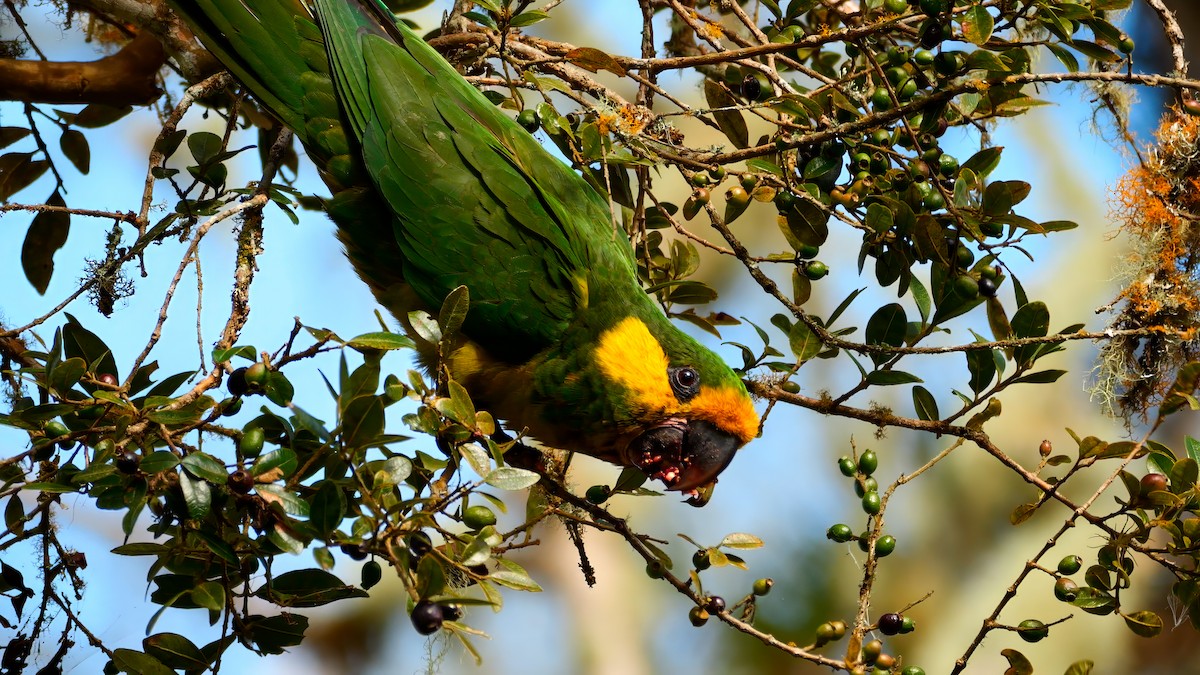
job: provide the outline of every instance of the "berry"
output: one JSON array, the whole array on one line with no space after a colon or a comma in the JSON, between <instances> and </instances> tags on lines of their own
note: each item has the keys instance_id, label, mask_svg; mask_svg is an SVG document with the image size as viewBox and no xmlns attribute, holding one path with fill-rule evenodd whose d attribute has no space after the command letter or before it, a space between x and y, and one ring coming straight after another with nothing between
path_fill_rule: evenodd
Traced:
<instances>
[{"instance_id":1,"label":"berry","mask_svg":"<svg viewBox=\"0 0 1200 675\"><path fill-rule=\"evenodd\" d=\"M1127 55L1131 54L1134 50L1135 46L1134 40L1127 36L1122 36L1117 45L1120 52Z\"/></svg>"},{"instance_id":2,"label":"berry","mask_svg":"<svg viewBox=\"0 0 1200 675\"><path fill-rule=\"evenodd\" d=\"M426 600L417 602L410 616L414 628L422 635L430 635L441 629L444 618L444 611L441 606Z\"/></svg>"},{"instance_id":3,"label":"berry","mask_svg":"<svg viewBox=\"0 0 1200 675\"><path fill-rule=\"evenodd\" d=\"M67 436L71 433L69 428L63 423L57 420L51 420L46 423L43 430L46 438L51 439ZM74 446L74 441L67 439L58 442L59 447L63 449L68 449Z\"/></svg>"},{"instance_id":4,"label":"berry","mask_svg":"<svg viewBox=\"0 0 1200 675\"><path fill-rule=\"evenodd\" d=\"M409 535L406 539L406 546L413 557L419 559L431 551L433 547L432 542L428 534L422 531L418 531Z\"/></svg>"},{"instance_id":5,"label":"berry","mask_svg":"<svg viewBox=\"0 0 1200 675\"><path fill-rule=\"evenodd\" d=\"M593 485L585 492L585 497L588 502L598 505L606 501L612 494L611 488L606 485Z\"/></svg>"},{"instance_id":6,"label":"berry","mask_svg":"<svg viewBox=\"0 0 1200 675\"><path fill-rule=\"evenodd\" d=\"M688 617L693 626L699 627L704 625L708 621L710 614L703 607L696 606L691 608Z\"/></svg>"},{"instance_id":7,"label":"berry","mask_svg":"<svg viewBox=\"0 0 1200 675\"><path fill-rule=\"evenodd\" d=\"M903 622L903 616L897 613L888 613L881 616L878 622L879 630L885 635L894 635L900 632Z\"/></svg>"},{"instance_id":8,"label":"berry","mask_svg":"<svg viewBox=\"0 0 1200 675\"><path fill-rule=\"evenodd\" d=\"M843 456L838 461L839 469L844 476L853 477L856 473L856 466L853 460L848 456Z\"/></svg>"},{"instance_id":9,"label":"berry","mask_svg":"<svg viewBox=\"0 0 1200 675\"><path fill-rule=\"evenodd\" d=\"M1077 555L1068 555L1060 560L1057 567L1058 572L1062 574L1073 574L1079 571L1082 566L1082 558Z\"/></svg>"},{"instance_id":10,"label":"berry","mask_svg":"<svg viewBox=\"0 0 1200 675\"><path fill-rule=\"evenodd\" d=\"M995 297L998 290L996 283L993 279L982 277L978 282L978 293L985 297L991 298Z\"/></svg>"},{"instance_id":11,"label":"berry","mask_svg":"<svg viewBox=\"0 0 1200 675\"><path fill-rule=\"evenodd\" d=\"M707 204L710 200L710 192L704 188L698 188L693 192L692 199L699 204ZM693 174L697 176L701 174Z\"/></svg>"},{"instance_id":12,"label":"berry","mask_svg":"<svg viewBox=\"0 0 1200 675\"><path fill-rule=\"evenodd\" d=\"M832 623L827 622L820 625L816 630L817 643L822 645L835 640L835 631Z\"/></svg>"},{"instance_id":13,"label":"berry","mask_svg":"<svg viewBox=\"0 0 1200 675\"><path fill-rule=\"evenodd\" d=\"M885 0L884 5L884 10L890 13L902 15L908 11L908 4L907 0Z\"/></svg>"},{"instance_id":14,"label":"berry","mask_svg":"<svg viewBox=\"0 0 1200 675\"><path fill-rule=\"evenodd\" d=\"M739 183L745 190L752 190L758 184L758 177L754 174L747 173L740 176Z\"/></svg>"},{"instance_id":15,"label":"berry","mask_svg":"<svg viewBox=\"0 0 1200 675\"><path fill-rule=\"evenodd\" d=\"M1160 473L1148 473L1140 479L1139 494L1142 497L1148 497L1151 492L1167 490L1167 480L1166 476Z\"/></svg>"},{"instance_id":16,"label":"berry","mask_svg":"<svg viewBox=\"0 0 1200 675\"><path fill-rule=\"evenodd\" d=\"M729 189L725 195L728 202L740 206L744 206L748 204L750 200L750 195L745 189L739 186L736 186Z\"/></svg>"},{"instance_id":17,"label":"berry","mask_svg":"<svg viewBox=\"0 0 1200 675\"><path fill-rule=\"evenodd\" d=\"M126 474L132 474L138 471L140 459L136 452L127 449L118 455L115 463L118 470Z\"/></svg>"},{"instance_id":18,"label":"berry","mask_svg":"<svg viewBox=\"0 0 1200 675\"><path fill-rule=\"evenodd\" d=\"M110 387L118 387L118 380L116 375L112 373L102 373L96 376L96 380L101 383Z\"/></svg>"},{"instance_id":19,"label":"berry","mask_svg":"<svg viewBox=\"0 0 1200 675\"><path fill-rule=\"evenodd\" d=\"M756 71L747 75L743 80L741 86L741 92L743 97L751 101L760 101L771 97L774 93L771 83L763 73Z\"/></svg>"},{"instance_id":20,"label":"berry","mask_svg":"<svg viewBox=\"0 0 1200 675\"><path fill-rule=\"evenodd\" d=\"M874 664L882 653L882 642L879 640L871 640L862 646L863 659L867 664Z\"/></svg>"},{"instance_id":21,"label":"berry","mask_svg":"<svg viewBox=\"0 0 1200 675\"><path fill-rule=\"evenodd\" d=\"M902 620L900 631L901 634L907 634L913 632L916 628L915 620L914 622L909 616L904 616Z\"/></svg>"},{"instance_id":22,"label":"berry","mask_svg":"<svg viewBox=\"0 0 1200 675\"><path fill-rule=\"evenodd\" d=\"M781 190L776 193L773 201L779 211L783 212L793 207L796 200L795 194L788 190Z\"/></svg>"},{"instance_id":23,"label":"berry","mask_svg":"<svg viewBox=\"0 0 1200 675\"><path fill-rule=\"evenodd\" d=\"M878 656L875 661L875 673L889 673L895 664L895 657L885 653Z\"/></svg>"},{"instance_id":24,"label":"berry","mask_svg":"<svg viewBox=\"0 0 1200 675\"><path fill-rule=\"evenodd\" d=\"M268 370L264 363L259 362L252 365L247 368L245 374L245 380L249 391L261 391L266 383L268 375Z\"/></svg>"},{"instance_id":25,"label":"berry","mask_svg":"<svg viewBox=\"0 0 1200 675\"><path fill-rule=\"evenodd\" d=\"M867 450L859 457L858 466L858 470L865 475L869 476L874 473L878 466L878 458L876 453L871 450Z\"/></svg>"},{"instance_id":26,"label":"berry","mask_svg":"<svg viewBox=\"0 0 1200 675\"><path fill-rule=\"evenodd\" d=\"M462 516L463 523L472 530L479 530L485 527L496 524L497 520L496 514L489 508L483 505L476 505L468 507L463 513Z\"/></svg>"},{"instance_id":27,"label":"berry","mask_svg":"<svg viewBox=\"0 0 1200 675\"><path fill-rule=\"evenodd\" d=\"M344 543L339 546L342 553L343 553L352 559L358 561L365 560L368 556L368 551L364 544Z\"/></svg>"},{"instance_id":28,"label":"berry","mask_svg":"<svg viewBox=\"0 0 1200 675\"><path fill-rule=\"evenodd\" d=\"M822 262L815 260L811 260L804 267L805 276L814 281L825 277L829 272L828 266Z\"/></svg>"},{"instance_id":29,"label":"berry","mask_svg":"<svg viewBox=\"0 0 1200 675\"><path fill-rule=\"evenodd\" d=\"M958 172L959 166L959 162L953 155L943 154L938 159L938 170L941 175L948 178L953 176Z\"/></svg>"},{"instance_id":30,"label":"berry","mask_svg":"<svg viewBox=\"0 0 1200 675\"><path fill-rule=\"evenodd\" d=\"M1053 450L1052 442L1048 439L1044 439L1039 446L1039 454L1043 457L1047 457L1052 454Z\"/></svg>"},{"instance_id":31,"label":"berry","mask_svg":"<svg viewBox=\"0 0 1200 675\"><path fill-rule=\"evenodd\" d=\"M885 111L893 108L891 95L885 87L877 87L871 94L870 99L871 103L876 111Z\"/></svg>"},{"instance_id":32,"label":"berry","mask_svg":"<svg viewBox=\"0 0 1200 675\"><path fill-rule=\"evenodd\" d=\"M705 549L701 549L694 553L692 559L693 567L698 571L702 571L707 569L711 566L711 562L708 551Z\"/></svg>"},{"instance_id":33,"label":"berry","mask_svg":"<svg viewBox=\"0 0 1200 675\"><path fill-rule=\"evenodd\" d=\"M840 639L845 636L847 629L845 622L838 620L834 620L828 623L833 629L833 639L836 640Z\"/></svg>"},{"instance_id":34,"label":"berry","mask_svg":"<svg viewBox=\"0 0 1200 675\"><path fill-rule=\"evenodd\" d=\"M665 568L662 562L656 559L647 563L645 570L648 577L652 579L660 579L664 577Z\"/></svg>"},{"instance_id":35,"label":"berry","mask_svg":"<svg viewBox=\"0 0 1200 675\"><path fill-rule=\"evenodd\" d=\"M463 613L462 606L457 604L442 605L443 611L443 618L447 621L456 621L462 617Z\"/></svg>"},{"instance_id":36,"label":"berry","mask_svg":"<svg viewBox=\"0 0 1200 675\"><path fill-rule=\"evenodd\" d=\"M764 596L769 593L774 584L773 580L769 578L760 578L753 583L752 590L753 594L757 596Z\"/></svg>"},{"instance_id":37,"label":"berry","mask_svg":"<svg viewBox=\"0 0 1200 675\"><path fill-rule=\"evenodd\" d=\"M912 54L912 59L919 67L927 67L934 64L935 57L934 53L926 49L918 49Z\"/></svg>"},{"instance_id":38,"label":"berry","mask_svg":"<svg viewBox=\"0 0 1200 675\"><path fill-rule=\"evenodd\" d=\"M884 535L877 540L875 546L876 554L880 557L884 557L891 554L895 550L896 542L895 538L890 535Z\"/></svg>"},{"instance_id":39,"label":"berry","mask_svg":"<svg viewBox=\"0 0 1200 675\"><path fill-rule=\"evenodd\" d=\"M983 235L987 237L999 237L1003 235L1004 231L1004 227L1001 223L993 221L986 221L980 224L980 229Z\"/></svg>"},{"instance_id":40,"label":"berry","mask_svg":"<svg viewBox=\"0 0 1200 675\"><path fill-rule=\"evenodd\" d=\"M800 391L800 385L793 381L789 380L782 383L780 387L784 392L792 394L798 394Z\"/></svg>"},{"instance_id":41,"label":"berry","mask_svg":"<svg viewBox=\"0 0 1200 675\"><path fill-rule=\"evenodd\" d=\"M1043 639L1048 636L1049 628L1042 622L1035 619L1028 619L1020 623L1016 629L1021 638L1027 642L1035 643Z\"/></svg>"},{"instance_id":42,"label":"berry","mask_svg":"<svg viewBox=\"0 0 1200 675\"><path fill-rule=\"evenodd\" d=\"M238 494L247 494L254 487L255 481L253 475L243 469L238 469L229 474L227 478L227 486L234 492Z\"/></svg>"},{"instance_id":43,"label":"berry","mask_svg":"<svg viewBox=\"0 0 1200 675\"><path fill-rule=\"evenodd\" d=\"M921 668L916 666L909 666L902 671L901 675L926 675L925 671Z\"/></svg>"},{"instance_id":44,"label":"berry","mask_svg":"<svg viewBox=\"0 0 1200 675\"><path fill-rule=\"evenodd\" d=\"M718 182L724 178L726 174L725 167L718 165L708 169L708 174L713 180Z\"/></svg>"},{"instance_id":45,"label":"berry","mask_svg":"<svg viewBox=\"0 0 1200 675\"><path fill-rule=\"evenodd\" d=\"M697 172L692 174L688 178L689 182L694 186L701 187L708 185L710 182L709 176L705 173Z\"/></svg>"},{"instance_id":46,"label":"berry","mask_svg":"<svg viewBox=\"0 0 1200 675\"><path fill-rule=\"evenodd\" d=\"M1054 593L1056 598L1064 602L1071 602L1078 596L1078 586L1074 581L1067 577L1062 577L1057 580L1054 587Z\"/></svg>"},{"instance_id":47,"label":"berry","mask_svg":"<svg viewBox=\"0 0 1200 675\"><path fill-rule=\"evenodd\" d=\"M266 437L265 432L261 427L253 426L244 430L242 437L239 441L238 445L238 449L242 456L247 457L257 457L263 449Z\"/></svg>"},{"instance_id":48,"label":"berry","mask_svg":"<svg viewBox=\"0 0 1200 675\"><path fill-rule=\"evenodd\" d=\"M227 417L236 415L241 409L244 401L240 398L231 398L224 401L220 404L220 414Z\"/></svg>"},{"instance_id":49,"label":"berry","mask_svg":"<svg viewBox=\"0 0 1200 675\"><path fill-rule=\"evenodd\" d=\"M867 477L860 481L856 480L854 485L856 494L860 498L871 492L877 492L879 488L878 481L872 477Z\"/></svg>"},{"instance_id":50,"label":"berry","mask_svg":"<svg viewBox=\"0 0 1200 675\"><path fill-rule=\"evenodd\" d=\"M881 498L877 492L868 492L862 497L861 504L864 512L870 515L875 515L879 513L881 509Z\"/></svg>"},{"instance_id":51,"label":"berry","mask_svg":"<svg viewBox=\"0 0 1200 675\"><path fill-rule=\"evenodd\" d=\"M979 286L977 281L969 275L963 274L956 278L954 284L954 288L958 295L968 300L976 298L979 294Z\"/></svg>"},{"instance_id":52,"label":"berry","mask_svg":"<svg viewBox=\"0 0 1200 675\"><path fill-rule=\"evenodd\" d=\"M722 612L726 609L726 602L721 596L713 595L708 598L704 608L707 611L711 614L716 614Z\"/></svg>"},{"instance_id":53,"label":"berry","mask_svg":"<svg viewBox=\"0 0 1200 675\"><path fill-rule=\"evenodd\" d=\"M839 523L832 526L827 530L827 538L838 543L844 543L853 539L853 533L851 529L848 525Z\"/></svg>"},{"instance_id":54,"label":"berry","mask_svg":"<svg viewBox=\"0 0 1200 675\"><path fill-rule=\"evenodd\" d=\"M242 367L234 370L230 373L226 381L226 385L227 389L231 395L238 396L246 394L248 390L246 375L247 368Z\"/></svg>"},{"instance_id":55,"label":"berry","mask_svg":"<svg viewBox=\"0 0 1200 675\"><path fill-rule=\"evenodd\" d=\"M930 190L924 197L922 203L928 211L936 211L945 207L945 199L939 190Z\"/></svg>"},{"instance_id":56,"label":"berry","mask_svg":"<svg viewBox=\"0 0 1200 675\"><path fill-rule=\"evenodd\" d=\"M540 121L535 111L527 109L518 114L516 120L527 132L532 133L536 132L540 125Z\"/></svg>"}]
</instances>

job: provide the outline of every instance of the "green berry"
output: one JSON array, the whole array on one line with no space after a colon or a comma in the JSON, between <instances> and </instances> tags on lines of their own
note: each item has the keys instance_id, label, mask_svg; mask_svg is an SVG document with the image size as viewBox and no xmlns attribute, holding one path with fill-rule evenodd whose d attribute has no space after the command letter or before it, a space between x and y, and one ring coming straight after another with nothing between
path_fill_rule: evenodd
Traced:
<instances>
[{"instance_id":1,"label":"green berry","mask_svg":"<svg viewBox=\"0 0 1200 675\"><path fill-rule=\"evenodd\" d=\"M238 450L243 457L257 457L263 449L266 436L264 431L261 427L253 426L244 430L242 437L239 441L238 446Z\"/></svg>"},{"instance_id":2,"label":"green berry","mask_svg":"<svg viewBox=\"0 0 1200 675\"><path fill-rule=\"evenodd\" d=\"M771 578L759 578L753 584L752 591L755 596L764 596L768 594L773 586L774 582Z\"/></svg>"},{"instance_id":3,"label":"green berry","mask_svg":"<svg viewBox=\"0 0 1200 675\"><path fill-rule=\"evenodd\" d=\"M593 485L585 492L585 497L588 502L598 505L606 501L611 496L612 492L610 487L606 485Z\"/></svg>"},{"instance_id":4,"label":"green berry","mask_svg":"<svg viewBox=\"0 0 1200 675\"><path fill-rule=\"evenodd\" d=\"M472 530L479 530L485 527L493 525L497 522L496 514L489 507L482 505L474 505L469 507L463 512L462 517L463 523Z\"/></svg>"},{"instance_id":5,"label":"green berry","mask_svg":"<svg viewBox=\"0 0 1200 675\"><path fill-rule=\"evenodd\" d=\"M879 488L878 481L873 477L869 476L860 481L856 480L854 485L856 495L861 498L866 494L870 492L877 492Z\"/></svg>"},{"instance_id":6,"label":"green berry","mask_svg":"<svg viewBox=\"0 0 1200 675\"><path fill-rule=\"evenodd\" d=\"M692 186L701 187L708 185L711 182L709 177L706 173L696 172L687 177Z\"/></svg>"},{"instance_id":7,"label":"green berry","mask_svg":"<svg viewBox=\"0 0 1200 675\"><path fill-rule=\"evenodd\" d=\"M861 503L863 511L869 515L875 515L879 513L881 509L881 498L877 492L868 492L862 497Z\"/></svg>"},{"instance_id":8,"label":"green berry","mask_svg":"<svg viewBox=\"0 0 1200 675\"><path fill-rule=\"evenodd\" d=\"M808 244L802 244L800 248L797 251L797 257L803 260L810 260L816 257L819 253L819 247Z\"/></svg>"},{"instance_id":9,"label":"green berry","mask_svg":"<svg viewBox=\"0 0 1200 675\"><path fill-rule=\"evenodd\" d=\"M935 54L927 49L919 49L914 52L911 59L919 66L923 68L934 64Z\"/></svg>"},{"instance_id":10,"label":"green berry","mask_svg":"<svg viewBox=\"0 0 1200 675\"><path fill-rule=\"evenodd\" d=\"M915 621L913 621L909 616L904 616L903 619L900 631L901 634L907 634L915 631L916 627Z\"/></svg>"},{"instance_id":11,"label":"green berry","mask_svg":"<svg viewBox=\"0 0 1200 675\"><path fill-rule=\"evenodd\" d=\"M1043 639L1048 636L1049 628L1042 622L1035 619L1028 619L1020 623L1016 629L1021 638L1027 642L1035 643Z\"/></svg>"},{"instance_id":12,"label":"green berry","mask_svg":"<svg viewBox=\"0 0 1200 675\"><path fill-rule=\"evenodd\" d=\"M795 194L790 191L785 189L777 192L773 200L778 210L782 212L789 210L794 206L796 199Z\"/></svg>"},{"instance_id":13,"label":"green berry","mask_svg":"<svg viewBox=\"0 0 1200 675\"><path fill-rule=\"evenodd\" d=\"M663 578L665 571L665 566L661 561L656 559L647 563L645 570L648 577L652 579L659 579Z\"/></svg>"},{"instance_id":14,"label":"green berry","mask_svg":"<svg viewBox=\"0 0 1200 675\"><path fill-rule=\"evenodd\" d=\"M834 634L835 634L834 628L831 623L827 622L820 625L816 630L816 642L821 645L826 644L835 640Z\"/></svg>"},{"instance_id":15,"label":"green berry","mask_svg":"<svg viewBox=\"0 0 1200 675\"><path fill-rule=\"evenodd\" d=\"M933 189L928 192L924 197L922 202L926 209L930 211L936 211L945 207L945 199L939 190Z\"/></svg>"},{"instance_id":16,"label":"green berry","mask_svg":"<svg viewBox=\"0 0 1200 675\"><path fill-rule=\"evenodd\" d=\"M878 467L878 455L872 450L866 450L859 458L857 467L859 471L868 476L872 475Z\"/></svg>"},{"instance_id":17,"label":"green berry","mask_svg":"<svg viewBox=\"0 0 1200 675\"><path fill-rule=\"evenodd\" d=\"M536 132L541 124L537 114L534 110L527 109L520 112L516 119L519 125L523 127L527 132L532 133Z\"/></svg>"},{"instance_id":18,"label":"green berry","mask_svg":"<svg viewBox=\"0 0 1200 675\"><path fill-rule=\"evenodd\" d=\"M873 131L870 137L871 142L877 146L886 147L892 145L892 134L890 130L881 128Z\"/></svg>"},{"instance_id":19,"label":"green berry","mask_svg":"<svg viewBox=\"0 0 1200 675\"><path fill-rule=\"evenodd\" d=\"M260 362L248 367L245 372L245 380L250 391L261 391L266 383L268 372L266 365Z\"/></svg>"},{"instance_id":20,"label":"green berry","mask_svg":"<svg viewBox=\"0 0 1200 675\"><path fill-rule=\"evenodd\" d=\"M1004 228L1003 224L993 221L986 221L980 224L980 229L983 234L988 237L998 237L1002 236L1004 232Z\"/></svg>"},{"instance_id":21,"label":"green berry","mask_svg":"<svg viewBox=\"0 0 1200 675\"><path fill-rule=\"evenodd\" d=\"M707 170L709 177L715 181L719 182L725 177L726 171L724 167L719 165L717 165Z\"/></svg>"},{"instance_id":22,"label":"green berry","mask_svg":"<svg viewBox=\"0 0 1200 675\"><path fill-rule=\"evenodd\" d=\"M800 391L800 385L793 381L789 380L782 383L780 387L784 392L792 394L798 394Z\"/></svg>"},{"instance_id":23,"label":"green berry","mask_svg":"<svg viewBox=\"0 0 1200 675\"><path fill-rule=\"evenodd\" d=\"M959 168L959 162L953 155L943 154L938 159L938 170L941 175L948 178L954 177L957 173Z\"/></svg>"},{"instance_id":24,"label":"green berry","mask_svg":"<svg viewBox=\"0 0 1200 675\"><path fill-rule=\"evenodd\" d=\"M839 469L842 474L848 477L852 477L855 476L857 469L853 460L848 456L844 456L838 460Z\"/></svg>"},{"instance_id":25,"label":"green berry","mask_svg":"<svg viewBox=\"0 0 1200 675\"><path fill-rule=\"evenodd\" d=\"M885 111L893 108L891 95L885 87L877 87L871 94L870 99L871 103L876 111Z\"/></svg>"},{"instance_id":26,"label":"green berry","mask_svg":"<svg viewBox=\"0 0 1200 675\"><path fill-rule=\"evenodd\" d=\"M814 260L808 262L804 267L804 274L811 280L818 280L826 276L829 272L828 266L819 261Z\"/></svg>"},{"instance_id":27,"label":"green berry","mask_svg":"<svg viewBox=\"0 0 1200 675\"><path fill-rule=\"evenodd\" d=\"M1058 572L1062 574L1073 574L1079 571L1082 565L1082 558L1078 555L1068 555L1060 560L1057 567Z\"/></svg>"},{"instance_id":28,"label":"green berry","mask_svg":"<svg viewBox=\"0 0 1200 675\"><path fill-rule=\"evenodd\" d=\"M875 546L876 554L880 557L884 557L891 554L895 549L896 545L896 541L894 537L890 535L884 535L877 540Z\"/></svg>"},{"instance_id":29,"label":"green berry","mask_svg":"<svg viewBox=\"0 0 1200 675\"><path fill-rule=\"evenodd\" d=\"M704 608L697 606L693 606L689 612L689 621L696 627L701 627L709 620L710 614Z\"/></svg>"},{"instance_id":30,"label":"green berry","mask_svg":"<svg viewBox=\"0 0 1200 675\"><path fill-rule=\"evenodd\" d=\"M853 532L848 525L838 523L832 526L827 531L827 538L838 543L844 543L853 539Z\"/></svg>"},{"instance_id":31,"label":"green berry","mask_svg":"<svg viewBox=\"0 0 1200 675\"><path fill-rule=\"evenodd\" d=\"M901 15L907 13L909 6L907 0L885 0L884 5L885 12Z\"/></svg>"},{"instance_id":32,"label":"green berry","mask_svg":"<svg viewBox=\"0 0 1200 675\"><path fill-rule=\"evenodd\" d=\"M909 666L902 671L901 675L926 675L926 672L922 668L915 666Z\"/></svg>"},{"instance_id":33,"label":"green berry","mask_svg":"<svg viewBox=\"0 0 1200 675\"><path fill-rule=\"evenodd\" d=\"M708 569L711 565L710 555L706 549L701 549L694 553L692 559L693 567L698 571L702 571Z\"/></svg>"},{"instance_id":34,"label":"green berry","mask_svg":"<svg viewBox=\"0 0 1200 675\"><path fill-rule=\"evenodd\" d=\"M758 177L754 174L747 173L741 175L739 179L739 184L746 190L751 190L758 185Z\"/></svg>"},{"instance_id":35,"label":"green berry","mask_svg":"<svg viewBox=\"0 0 1200 675\"><path fill-rule=\"evenodd\" d=\"M955 279L954 288L958 295L968 300L973 299L979 295L979 286L977 281L969 275L963 274Z\"/></svg>"},{"instance_id":36,"label":"green berry","mask_svg":"<svg viewBox=\"0 0 1200 675\"><path fill-rule=\"evenodd\" d=\"M1135 48L1134 40L1127 36L1122 36L1117 45L1120 52L1127 55L1131 54Z\"/></svg>"},{"instance_id":37,"label":"green berry","mask_svg":"<svg viewBox=\"0 0 1200 675\"><path fill-rule=\"evenodd\" d=\"M882 653L882 642L879 640L871 640L863 645L862 649L863 659L867 664L874 664Z\"/></svg>"}]
</instances>

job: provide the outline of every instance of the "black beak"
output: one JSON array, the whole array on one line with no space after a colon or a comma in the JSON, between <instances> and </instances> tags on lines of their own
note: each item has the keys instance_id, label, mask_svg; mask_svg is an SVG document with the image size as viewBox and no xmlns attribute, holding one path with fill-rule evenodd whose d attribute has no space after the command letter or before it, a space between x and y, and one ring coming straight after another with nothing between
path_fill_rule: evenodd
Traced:
<instances>
[{"instance_id":1,"label":"black beak","mask_svg":"<svg viewBox=\"0 0 1200 675\"><path fill-rule=\"evenodd\" d=\"M692 421L685 424L680 420L673 420L648 431L633 441L626 452L626 459L649 476L663 481L669 490L693 493L703 487L709 492L721 472L728 466L740 444L739 440L705 421Z\"/></svg>"}]
</instances>

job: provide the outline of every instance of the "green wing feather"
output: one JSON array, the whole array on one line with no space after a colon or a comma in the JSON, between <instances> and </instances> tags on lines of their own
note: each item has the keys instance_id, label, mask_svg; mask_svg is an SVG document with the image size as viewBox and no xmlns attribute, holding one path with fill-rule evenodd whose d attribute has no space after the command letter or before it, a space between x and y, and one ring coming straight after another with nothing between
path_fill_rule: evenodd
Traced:
<instances>
[{"instance_id":1,"label":"green wing feather","mask_svg":"<svg viewBox=\"0 0 1200 675\"><path fill-rule=\"evenodd\" d=\"M435 52L409 30L374 12L371 5L317 0L318 15L324 25L337 89L361 145L368 173L395 215L396 239L407 261L406 278L423 300L434 307L457 285L469 286L473 303L466 330L506 336L508 356L523 359L556 342L571 321L601 294L619 292L626 304L641 305L646 296L636 287L633 262L626 243L617 244L607 205L580 177L556 159L463 79Z\"/></svg>"}]
</instances>

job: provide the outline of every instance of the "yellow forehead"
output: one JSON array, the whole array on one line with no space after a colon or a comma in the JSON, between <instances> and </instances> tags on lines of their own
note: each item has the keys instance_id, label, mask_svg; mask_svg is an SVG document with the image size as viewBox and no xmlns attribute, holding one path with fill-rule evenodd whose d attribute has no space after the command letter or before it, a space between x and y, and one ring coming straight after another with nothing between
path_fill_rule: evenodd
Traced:
<instances>
[{"instance_id":1,"label":"yellow forehead","mask_svg":"<svg viewBox=\"0 0 1200 675\"><path fill-rule=\"evenodd\" d=\"M704 385L696 396L684 404L678 401L667 379L668 359L661 346L641 320L634 317L628 317L602 334L596 352L599 367L608 378L624 387L632 398L635 408L663 416L681 416L705 420L746 443L758 434L758 418L745 391L737 388Z\"/></svg>"}]
</instances>

